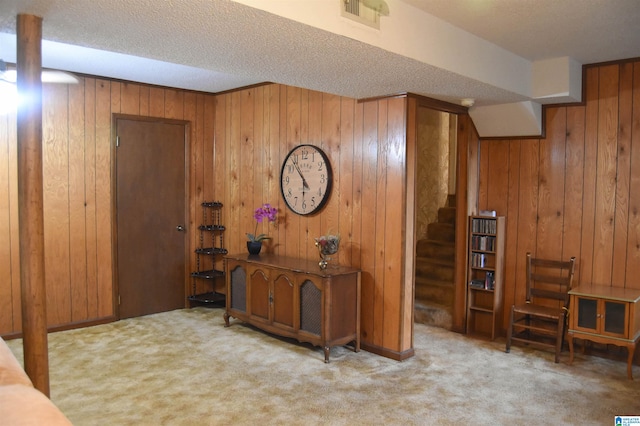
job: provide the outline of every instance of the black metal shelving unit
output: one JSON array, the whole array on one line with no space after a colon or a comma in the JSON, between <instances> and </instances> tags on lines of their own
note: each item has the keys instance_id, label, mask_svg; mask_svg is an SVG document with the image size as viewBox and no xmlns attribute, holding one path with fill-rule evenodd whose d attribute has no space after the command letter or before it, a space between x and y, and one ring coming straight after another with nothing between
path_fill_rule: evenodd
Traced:
<instances>
[{"instance_id":1,"label":"black metal shelving unit","mask_svg":"<svg viewBox=\"0 0 640 426\"><path fill-rule=\"evenodd\" d=\"M211 202L204 202L201 204L203 211L203 219L202 223L198 228L200 232L200 247L195 250L197 258L197 268L191 275L193 281L192 294L188 298L192 305L200 305L221 306L225 306L225 294L216 291L215 280L225 277L224 271L215 268L219 256L227 254L227 250L224 247L223 235L225 230L225 226L221 224L221 215L222 203L216 201ZM196 284L197 280L205 280L210 281L212 290L208 292L196 294L197 288Z\"/></svg>"}]
</instances>

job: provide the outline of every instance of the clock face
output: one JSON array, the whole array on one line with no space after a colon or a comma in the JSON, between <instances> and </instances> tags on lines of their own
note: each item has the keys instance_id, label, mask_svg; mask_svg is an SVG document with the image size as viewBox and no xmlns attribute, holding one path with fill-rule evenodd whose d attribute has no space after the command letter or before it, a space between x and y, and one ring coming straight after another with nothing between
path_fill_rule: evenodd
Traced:
<instances>
[{"instance_id":1,"label":"clock face","mask_svg":"<svg viewBox=\"0 0 640 426\"><path fill-rule=\"evenodd\" d=\"M290 151L283 162L281 173L281 191L286 204L294 212L301 215L309 215L319 211L327 201L330 194L332 182L332 171L328 158L320 148L312 145L299 145Z\"/></svg>"}]
</instances>

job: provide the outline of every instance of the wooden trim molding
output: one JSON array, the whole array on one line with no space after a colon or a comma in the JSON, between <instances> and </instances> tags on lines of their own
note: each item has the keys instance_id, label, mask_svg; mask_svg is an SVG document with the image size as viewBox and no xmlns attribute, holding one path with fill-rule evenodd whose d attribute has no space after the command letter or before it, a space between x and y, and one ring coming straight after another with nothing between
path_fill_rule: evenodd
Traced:
<instances>
[{"instance_id":1,"label":"wooden trim molding","mask_svg":"<svg viewBox=\"0 0 640 426\"><path fill-rule=\"evenodd\" d=\"M387 348L386 348L371 344L362 342L361 344L361 348L369 352L398 361L402 361L412 357L415 355L415 351L413 347L404 351L393 351Z\"/></svg>"},{"instance_id":2,"label":"wooden trim molding","mask_svg":"<svg viewBox=\"0 0 640 426\"><path fill-rule=\"evenodd\" d=\"M459 114L468 114L468 108L463 106L440 100L431 98L416 94L408 93L407 96L411 98L415 98L417 100L420 107L424 107L444 112L446 112L458 115Z\"/></svg>"}]
</instances>

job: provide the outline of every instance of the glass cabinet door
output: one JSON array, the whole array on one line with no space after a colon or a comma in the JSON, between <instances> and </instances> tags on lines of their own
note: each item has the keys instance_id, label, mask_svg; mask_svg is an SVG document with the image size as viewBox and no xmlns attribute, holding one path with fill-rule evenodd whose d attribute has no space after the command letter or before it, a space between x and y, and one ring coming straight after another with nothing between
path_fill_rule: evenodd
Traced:
<instances>
[{"instance_id":1,"label":"glass cabinet door","mask_svg":"<svg viewBox=\"0 0 640 426\"><path fill-rule=\"evenodd\" d=\"M598 301L595 299L579 297L577 299L577 328L588 329L593 331L597 331L598 306Z\"/></svg>"},{"instance_id":2,"label":"glass cabinet door","mask_svg":"<svg viewBox=\"0 0 640 426\"><path fill-rule=\"evenodd\" d=\"M625 316L627 303L605 300L604 303L604 334L611 334L626 338L627 334Z\"/></svg>"},{"instance_id":3,"label":"glass cabinet door","mask_svg":"<svg viewBox=\"0 0 640 426\"><path fill-rule=\"evenodd\" d=\"M626 338L628 333L626 317L627 313L627 303L619 301L600 299L585 297L577 297L576 300L577 313L574 322L576 329L600 334Z\"/></svg>"}]
</instances>

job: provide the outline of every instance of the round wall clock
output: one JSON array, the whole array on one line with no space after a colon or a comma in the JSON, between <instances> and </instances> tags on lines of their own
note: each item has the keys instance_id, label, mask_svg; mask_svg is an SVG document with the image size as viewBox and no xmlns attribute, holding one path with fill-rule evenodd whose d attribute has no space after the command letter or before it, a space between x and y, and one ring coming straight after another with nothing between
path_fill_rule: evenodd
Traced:
<instances>
[{"instance_id":1,"label":"round wall clock","mask_svg":"<svg viewBox=\"0 0 640 426\"><path fill-rule=\"evenodd\" d=\"M319 211L328 200L332 185L332 170L327 156L321 149L313 145L303 144L292 149L287 155L282 165L280 186L285 203L292 211L300 215L310 215Z\"/></svg>"}]
</instances>

